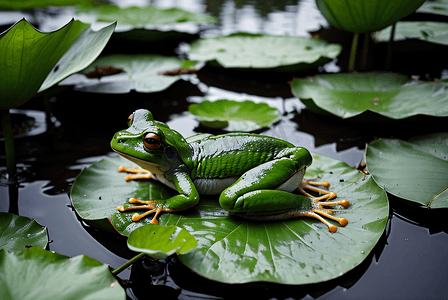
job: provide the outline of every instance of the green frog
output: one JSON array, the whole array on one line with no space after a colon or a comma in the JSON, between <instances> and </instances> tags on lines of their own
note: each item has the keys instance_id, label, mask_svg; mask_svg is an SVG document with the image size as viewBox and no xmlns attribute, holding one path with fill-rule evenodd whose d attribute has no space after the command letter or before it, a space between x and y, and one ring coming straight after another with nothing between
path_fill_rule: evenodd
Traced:
<instances>
[{"instance_id":1,"label":"green frog","mask_svg":"<svg viewBox=\"0 0 448 300\"><path fill-rule=\"evenodd\" d=\"M329 222L325 218L338 222L342 226L348 225L347 219L332 216L333 210L325 207L341 206L347 208L350 204L347 200L327 201L336 198L336 194L327 190L330 183L304 180L305 169L312 164L312 157L308 150L277 138L247 133L232 133L219 135L201 134L186 138L176 131L171 129L164 123L155 121L150 111L141 109L134 112L129 118L128 124L129 128L116 133L111 141L111 149L142 168L133 169L120 167L119 171L125 171L131 173L125 180L152 178L178 191L179 194L164 200L151 200L147 201L133 198L129 199L130 203L138 205L128 207L118 206L120 212L135 209L148 209L142 214L134 214L131 220L136 221L154 213L151 223L158 224L157 217L162 212L174 212L188 209L199 203L200 195L219 195L219 204L224 210L242 217L257 220L280 220L298 217L313 217L326 224L331 232L337 232L337 226ZM310 191L314 191L317 196L313 196Z\"/></svg>"}]
</instances>

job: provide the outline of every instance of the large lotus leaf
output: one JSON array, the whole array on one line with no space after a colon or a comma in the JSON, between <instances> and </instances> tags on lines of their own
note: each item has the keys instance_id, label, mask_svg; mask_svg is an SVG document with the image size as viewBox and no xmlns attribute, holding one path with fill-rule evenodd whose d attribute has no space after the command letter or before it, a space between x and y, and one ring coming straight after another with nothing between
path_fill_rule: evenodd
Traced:
<instances>
[{"instance_id":1,"label":"large lotus leaf","mask_svg":"<svg viewBox=\"0 0 448 300\"><path fill-rule=\"evenodd\" d=\"M162 9L154 6L138 7L130 7L122 8L112 5L104 5L93 8L80 8L77 12L78 17L82 18L86 17L94 21L112 22L117 21L119 25L119 31L128 30L136 28L140 28L153 29L157 26L170 24L191 22L198 23L217 23L217 18L190 12L177 8Z\"/></svg>"},{"instance_id":2,"label":"large lotus leaf","mask_svg":"<svg viewBox=\"0 0 448 300\"><path fill-rule=\"evenodd\" d=\"M183 226L199 241L195 250L179 257L186 266L205 277L228 283L238 283L258 281L266 281L289 284L304 284L325 281L342 275L362 262L373 248L382 234L388 218L388 203L386 193L375 184L371 176L363 174L342 162L320 156L313 156L314 160L306 176L330 182L334 191L342 198L348 199L352 205L347 209L338 210L334 215L347 218L349 222L346 227L339 227L337 233L330 233L325 225L314 219L306 218L277 222L254 222L232 216L221 209L216 201L202 201L189 215L163 215L160 219L160 224Z\"/></svg>"},{"instance_id":3,"label":"large lotus leaf","mask_svg":"<svg viewBox=\"0 0 448 300\"><path fill-rule=\"evenodd\" d=\"M242 131L247 132L257 130L270 125L280 120L281 116L280 112L275 108L270 107L267 103L257 103L250 101L245 101L241 102L221 99L223 100L212 101L206 101L196 104L191 104L189 107L189 112L195 115L203 126L214 128L220 128L226 131Z\"/></svg>"},{"instance_id":4,"label":"large lotus leaf","mask_svg":"<svg viewBox=\"0 0 448 300\"><path fill-rule=\"evenodd\" d=\"M229 214L220 207L216 197L202 197L200 203L195 207L179 213L164 213L159 219L159 225L175 225L184 228L198 240L198 245L194 250L180 256L181 261L194 271L210 279L231 283L240 283L254 281L269 281L290 284L301 284L324 281L342 275L361 263L373 248L382 234L386 224L389 210L386 193L376 185L370 175L363 174L342 162L320 156L314 156L313 164L307 171L307 178L318 178L330 182L338 197L348 199L352 205L347 209L338 210L334 215L347 218L349 222L346 227L339 227L337 233L330 233L326 225L310 218L306 218L277 222L263 222L249 221ZM88 217L87 221L108 222L103 219L116 213L116 207L124 203L127 198L140 192L148 199L147 190L151 181L133 182L124 183L122 175L117 176L116 167L124 161L120 158L109 158L84 170L75 182L72 192L72 201L79 215L83 218ZM125 212L122 217L117 216L109 217L115 228L126 228L126 233L149 222L146 218L137 222L132 222Z\"/></svg>"},{"instance_id":5,"label":"large lotus leaf","mask_svg":"<svg viewBox=\"0 0 448 300\"><path fill-rule=\"evenodd\" d=\"M176 226L152 225L152 224L137 228L131 232L127 241L128 248L134 251L145 253L151 257L157 259L164 259L175 253L179 254L183 254L195 248L198 242L187 230Z\"/></svg>"},{"instance_id":6,"label":"large lotus leaf","mask_svg":"<svg viewBox=\"0 0 448 300\"><path fill-rule=\"evenodd\" d=\"M417 13L430 13L435 14L444 15L448 16L448 1L446 0L433 0L429 1L426 1L417 11Z\"/></svg>"},{"instance_id":7,"label":"large lotus leaf","mask_svg":"<svg viewBox=\"0 0 448 300\"><path fill-rule=\"evenodd\" d=\"M294 79L291 84L292 92L310 109L319 113L319 109L333 114L343 118L351 118L368 110L393 119L401 119L420 114L435 116L448 116L448 93L447 84L442 82L427 82L412 80L404 75L388 73L374 72L370 73L337 74L317 75L313 77L299 79Z\"/></svg>"},{"instance_id":8,"label":"large lotus leaf","mask_svg":"<svg viewBox=\"0 0 448 300\"><path fill-rule=\"evenodd\" d=\"M127 93L133 90L143 93L150 93L165 90L175 82L181 79L180 75L171 76L161 75L166 71L174 71L185 68L186 69L192 66L191 61L186 61L173 57L169 57L158 55L147 54L125 55L119 54L115 55L101 56L88 67L84 72L94 71L95 67L113 67L117 69L121 68L123 72L98 78L89 78L82 74L75 74L60 83L60 85L75 85L75 89L83 92L104 93L118 94L123 93Z\"/></svg>"},{"instance_id":9,"label":"large lotus leaf","mask_svg":"<svg viewBox=\"0 0 448 300\"><path fill-rule=\"evenodd\" d=\"M424 41L435 43L439 44L448 45L448 23L438 22L413 22L407 21L405 22L397 22L395 31L394 36L394 41L398 41L406 39L418 39ZM376 37L380 41L389 41L392 29L392 27L388 27L380 32Z\"/></svg>"},{"instance_id":10,"label":"large lotus leaf","mask_svg":"<svg viewBox=\"0 0 448 300\"><path fill-rule=\"evenodd\" d=\"M32 246L45 248L48 243L47 229L37 223L34 219L30 219L26 217L18 216L10 213L0 212L0 249L11 250L23 250L28 246Z\"/></svg>"},{"instance_id":11,"label":"large lotus leaf","mask_svg":"<svg viewBox=\"0 0 448 300\"><path fill-rule=\"evenodd\" d=\"M38 31L24 19L22 19L6 31L0 34L0 73L2 77L0 84L0 91L1 97L0 109L8 109L16 107L26 102L41 88L40 91L49 87L70 74L82 69L93 61L105 45L113 31L115 23L96 32L91 31L88 24L73 20L63 27L53 32L43 33ZM48 76L48 82L44 82Z\"/></svg>"},{"instance_id":12,"label":"large lotus leaf","mask_svg":"<svg viewBox=\"0 0 448 300\"><path fill-rule=\"evenodd\" d=\"M393 1L385 0L352 0L348 1L344 0L317 0L316 2L320 10L329 23L336 27L352 32L359 33L366 33L380 30L394 23L415 11L426 1L424 0L397 0Z\"/></svg>"},{"instance_id":13,"label":"large lotus leaf","mask_svg":"<svg viewBox=\"0 0 448 300\"><path fill-rule=\"evenodd\" d=\"M437 133L429 135L417 137L410 140L408 142L400 140L381 140L375 141L368 145L366 155L367 168L374 178L377 183L387 191L396 196L432 208L448 208L448 133Z\"/></svg>"},{"instance_id":14,"label":"large lotus leaf","mask_svg":"<svg viewBox=\"0 0 448 300\"><path fill-rule=\"evenodd\" d=\"M190 59L209 62L210 64L221 66L227 68L252 69L271 69L279 71L287 71L292 72L299 71L303 71L323 64L338 56L341 51L341 46L337 44L329 44L324 40L317 38L310 38L287 36L277 36L243 33L238 33L227 36L212 38L200 39L192 42L191 47L188 53Z\"/></svg>"},{"instance_id":15,"label":"large lotus leaf","mask_svg":"<svg viewBox=\"0 0 448 300\"><path fill-rule=\"evenodd\" d=\"M126 206L129 198L146 199L165 199L175 195L174 191L162 184L151 180L125 182L126 174L117 172L119 166L123 165L129 167L138 167L122 157L105 157L104 159L83 170L73 184L70 196L73 206L80 217L88 223L99 228L109 231L117 232L123 235L128 236L132 231L138 227L150 224L150 218L143 219L139 222L132 222L131 217L136 212L123 212L123 213L116 211L118 206Z\"/></svg>"},{"instance_id":16,"label":"large lotus leaf","mask_svg":"<svg viewBox=\"0 0 448 300\"><path fill-rule=\"evenodd\" d=\"M126 293L111 273L108 266L84 255L71 258L36 247L32 247L23 251L10 253L0 249L0 299L18 300L59 299L126 299Z\"/></svg>"}]
</instances>

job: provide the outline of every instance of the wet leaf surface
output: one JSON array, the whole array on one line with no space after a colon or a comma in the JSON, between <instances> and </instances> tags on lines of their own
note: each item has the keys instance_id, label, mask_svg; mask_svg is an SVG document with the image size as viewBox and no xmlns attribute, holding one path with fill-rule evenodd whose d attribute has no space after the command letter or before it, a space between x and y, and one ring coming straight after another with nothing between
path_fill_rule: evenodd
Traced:
<instances>
[{"instance_id":1,"label":"wet leaf surface","mask_svg":"<svg viewBox=\"0 0 448 300\"><path fill-rule=\"evenodd\" d=\"M423 205L430 208L448 208L448 133L437 133L413 138L408 141L396 140L381 140L375 141L368 145L366 155L367 168L377 183L390 193L403 199Z\"/></svg>"},{"instance_id":2,"label":"wet leaf surface","mask_svg":"<svg viewBox=\"0 0 448 300\"><path fill-rule=\"evenodd\" d=\"M227 283L238 283L260 281L267 281L290 284L302 284L325 281L342 275L361 263L371 251L384 231L389 211L387 197L384 191L376 185L371 176L363 174L342 162L321 156L314 156L314 162L307 172L307 178L318 178L331 183L331 190L336 192L340 198L348 199L351 205L348 209L338 209L334 216L347 218L349 222L346 227L339 227L337 233L330 233L325 225L314 219L304 218L279 222L262 222L250 221L231 215L220 207L216 197L203 197L199 204L193 208L177 213L164 213L159 219L159 224L168 226L173 225L186 229L198 242L198 246L192 251L180 256L180 260L189 268L205 277ZM72 201L77 212L85 221L103 228L111 224L122 234L127 235L133 230L150 222L149 218L133 223L130 218L133 212L117 213L116 206L124 204L129 197L139 193L145 199L156 199L158 195L150 196L145 194L152 181L124 182L124 174L117 175L116 168L125 160L117 157L104 159L83 171L74 184L72 192Z\"/></svg>"},{"instance_id":3,"label":"wet leaf surface","mask_svg":"<svg viewBox=\"0 0 448 300\"><path fill-rule=\"evenodd\" d=\"M69 258L63 255L42 249L38 247L33 247L22 251L13 253L9 253L4 250L0 250L0 299L7 299L16 300L37 299L126 299L126 295L124 290L110 272L109 267L91 258L84 255Z\"/></svg>"},{"instance_id":4,"label":"wet leaf surface","mask_svg":"<svg viewBox=\"0 0 448 300\"><path fill-rule=\"evenodd\" d=\"M414 81L404 75L390 73L372 72L368 73L336 74L318 75L308 78L294 79L291 84L292 92L311 110L318 112L330 113L345 119L356 116L368 110L393 119L402 119L420 114L432 116L448 116L448 93L447 84L442 82L432 82Z\"/></svg>"},{"instance_id":5,"label":"wet leaf surface","mask_svg":"<svg viewBox=\"0 0 448 300\"><path fill-rule=\"evenodd\" d=\"M182 254L195 248L198 242L186 229L175 226L151 225L153 224L140 227L131 232L127 241L129 249L138 252L143 252L156 259L163 259L175 253Z\"/></svg>"},{"instance_id":6,"label":"wet leaf surface","mask_svg":"<svg viewBox=\"0 0 448 300\"><path fill-rule=\"evenodd\" d=\"M188 53L190 60L204 61L216 66L220 66L226 68L269 70L284 72L298 72L310 69L324 64L339 55L342 49L340 45L336 44L329 44L324 40L317 38L312 39L301 37L261 35L245 33L238 33L227 36L212 38L200 39L191 43L191 48Z\"/></svg>"},{"instance_id":7,"label":"wet leaf surface","mask_svg":"<svg viewBox=\"0 0 448 300\"><path fill-rule=\"evenodd\" d=\"M198 118L201 125L212 128L219 128L226 131L237 131L248 132L258 130L264 127L268 127L274 123L280 120L281 116L279 111L265 103L255 103L251 101L245 101L241 102L222 99L215 101L206 101L196 104L191 104L189 107L189 112L193 114Z\"/></svg>"},{"instance_id":8,"label":"wet leaf surface","mask_svg":"<svg viewBox=\"0 0 448 300\"><path fill-rule=\"evenodd\" d=\"M162 75L167 71L171 71L181 69L187 70L192 67L192 62L181 60L177 58L151 54L125 55L115 54L117 55L101 56L83 72L87 74L99 67L111 67L122 70L122 72L107 76L103 76L98 79L95 78L91 79L83 74L75 74L60 83L60 85L75 85L75 89L84 92L112 94L117 94L128 93L133 90L143 93L151 93L165 90L175 82L181 79L181 75Z\"/></svg>"},{"instance_id":9,"label":"wet leaf surface","mask_svg":"<svg viewBox=\"0 0 448 300\"><path fill-rule=\"evenodd\" d=\"M34 220L25 217L19 216L9 213L0 212L0 249L2 249L10 251L23 250L27 247L32 246L45 248L48 243L47 229L39 224Z\"/></svg>"}]
</instances>

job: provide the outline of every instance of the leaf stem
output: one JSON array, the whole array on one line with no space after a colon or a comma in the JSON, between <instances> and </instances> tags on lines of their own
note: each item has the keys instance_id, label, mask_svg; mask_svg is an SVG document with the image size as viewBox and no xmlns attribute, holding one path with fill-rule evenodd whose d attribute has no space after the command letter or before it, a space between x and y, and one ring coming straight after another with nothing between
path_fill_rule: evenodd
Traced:
<instances>
[{"instance_id":1,"label":"leaf stem","mask_svg":"<svg viewBox=\"0 0 448 300\"><path fill-rule=\"evenodd\" d=\"M10 113L10 109L0 109L0 117L4 134L5 143L5 147L7 160L7 171L9 175L9 180L14 180L16 176L16 162L14 146L14 138L12 130L12 125Z\"/></svg>"},{"instance_id":2,"label":"leaf stem","mask_svg":"<svg viewBox=\"0 0 448 300\"><path fill-rule=\"evenodd\" d=\"M348 67L349 71L354 71L355 69L356 54L358 41L359 37L359 33L354 33L351 49L349 61L349 65Z\"/></svg>"},{"instance_id":3,"label":"leaf stem","mask_svg":"<svg viewBox=\"0 0 448 300\"><path fill-rule=\"evenodd\" d=\"M131 265L135 263L142 258L146 254L142 252L143 253L140 253L131 259L121 266L111 272L113 275L117 275L127 268Z\"/></svg>"},{"instance_id":4,"label":"leaf stem","mask_svg":"<svg viewBox=\"0 0 448 300\"><path fill-rule=\"evenodd\" d=\"M363 43L362 50L361 64L360 69L363 70L363 71L367 69L367 65L369 49L370 37L370 33L366 33L365 35L364 33L364 39Z\"/></svg>"},{"instance_id":5,"label":"leaf stem","mask_svg":"<svg viewBox=\"0 0 448 300\"><path fill-rule=\"evenodd\" d=\"M386 63L385 67L386 71L390 71L392 66L392 62L393 48L393 43L396 27L396 22L392 25L390 37L387 48L387 52Z\"/></svg>"}]
</instances>

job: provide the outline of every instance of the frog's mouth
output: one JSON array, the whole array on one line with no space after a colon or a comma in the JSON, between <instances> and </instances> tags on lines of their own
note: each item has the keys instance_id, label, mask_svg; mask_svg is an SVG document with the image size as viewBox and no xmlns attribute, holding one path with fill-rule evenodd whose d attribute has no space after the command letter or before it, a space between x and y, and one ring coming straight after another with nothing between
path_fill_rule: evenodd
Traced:
<instances>
[{"instance_id":1,"label":"frog's mouth","mask_svg":"<svg viewBox=\"0 0 448 300\"><path fill-rule=\"evenodd\" d=\"M113 151L117 153L121 156L136 164L142 168L150 171L153 173L159 173L163 171L161 166L157 164L136 157L122 152L113 148L112 149Z\"/></svg>"}]
</instances>

